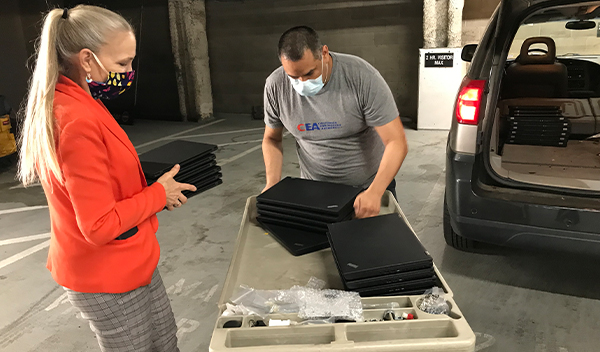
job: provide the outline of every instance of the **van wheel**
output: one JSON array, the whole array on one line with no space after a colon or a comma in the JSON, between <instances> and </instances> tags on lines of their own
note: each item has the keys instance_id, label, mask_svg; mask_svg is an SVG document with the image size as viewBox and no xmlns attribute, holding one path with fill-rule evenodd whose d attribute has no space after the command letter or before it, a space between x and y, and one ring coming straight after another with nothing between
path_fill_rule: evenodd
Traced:
<instances>
[{"instance_id":1,"label":"van wheel","mask_svg":"<svg viewBox=\"0 0 600 352\"><path fill-rule=\"evenodd\" d=\"M444 238L447 245L459 250L469 252L474 252L477 247L477 242L459 235L452 228L450 215L446 201L446 199L444 196L444 205L443 224Z\"/></svg>"}]
</instances>

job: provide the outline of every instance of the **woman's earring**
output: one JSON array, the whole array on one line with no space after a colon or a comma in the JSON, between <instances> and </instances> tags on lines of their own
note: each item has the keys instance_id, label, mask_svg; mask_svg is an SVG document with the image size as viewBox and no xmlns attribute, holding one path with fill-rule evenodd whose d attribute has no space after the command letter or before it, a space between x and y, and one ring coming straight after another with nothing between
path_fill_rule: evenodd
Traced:
<instances>
[{"instance_id":1,"label":"woman's earring","mask_svg":"<svg viewBox=\"0 0 600 352\"><path fill-rule=\"evenodd\" d=\"M91 83L92 82L91 75L90 73L87 73L86 77L86 81L87 83Z\"/></svg>"}]
</instances>

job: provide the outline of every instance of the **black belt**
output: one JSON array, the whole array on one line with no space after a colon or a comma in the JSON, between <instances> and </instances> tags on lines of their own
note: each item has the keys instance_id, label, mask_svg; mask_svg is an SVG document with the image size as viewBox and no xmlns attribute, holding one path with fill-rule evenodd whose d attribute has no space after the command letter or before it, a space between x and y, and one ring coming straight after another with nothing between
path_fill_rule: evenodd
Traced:
<instances>
[{"instance_id":1,"label":"black belt","mask_svg":"<svg viewBox=\"0 0 600 352\"><path fill-rule=\"evenodd\" d=\"M115 240L124 240L129 238L135 235L138 231L138 227L136 226L131 229L118 236Z\"/></svg>"}]
</instances>

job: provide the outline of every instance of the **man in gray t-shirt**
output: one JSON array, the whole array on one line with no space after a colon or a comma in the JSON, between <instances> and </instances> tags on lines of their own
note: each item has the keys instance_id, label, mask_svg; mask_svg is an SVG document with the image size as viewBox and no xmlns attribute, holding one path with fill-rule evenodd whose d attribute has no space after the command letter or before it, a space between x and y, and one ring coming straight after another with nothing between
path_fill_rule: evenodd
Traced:
<instances>
[{"instance_id":1,"label":"man in gray t-shirt","mask_svg":"<svg viewBox=\"0 0 600 352\"><path fill-rule=\"evenodd\" d=\"M285 32L279 42L279 55L282 65L267 78L264 92L265 132L262 148L265 162L267 183L265 190L281 180L283 153L282 146L283 128L287 129L296 139L296 147L301 169L301 177L311 179L366 187L365 191L358 196L355 203L355 213L358 218L378 215L382 196L387 188L395 192L395 177L407 153L407 145L404 131L392 93L380 73L366 61L356 56L330 52L327 46L321 45L317 33L311 28L302 26L293 28Z\"/></svg>"}]
</instances>

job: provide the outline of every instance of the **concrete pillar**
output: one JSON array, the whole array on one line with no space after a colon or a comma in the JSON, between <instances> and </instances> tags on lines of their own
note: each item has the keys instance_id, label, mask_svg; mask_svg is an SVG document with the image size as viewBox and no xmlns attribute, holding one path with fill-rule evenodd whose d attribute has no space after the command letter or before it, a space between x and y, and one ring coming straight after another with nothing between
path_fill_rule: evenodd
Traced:
<instances>
[{"instance_id":1,"label":"concrete pillar","mask_svg":"<svg viewBox=\"0 0 600 352\"><path fill-rule=\"evenodd\" d=\"M424 40L424 48L437 48L446 47L448 39L448 5L449 0L424 0L423 10L424 16L423 20Z\"/></svg>"},{"instance_id":2,"label":"concrete pillar","mask_svg":"<svg viewBox=\"0 0 600 352\"><path fill-rule=\"evenodd\" d=\"M448 6L449 0L436 0L436 43L438 48L445 47L447 46L448 36Z\"/></svg>"},{"instance_id":3,"label":"concrete pillar","mask_svg":"<svg viewBox=\"0 0 600 352\"><path fill-rule=\"evenodd\" d=\"M448 5L448 41L447 46L453 48L457 48L462 46L462 17L464 5L464 0L449 0Z\"/></svg>"},{"instance_id":4,"label":"concrete pillar","mask_svg":"<svg viewBox=\"0 0 600 352\"><path fill-rule=\"evenodd\" d=\"M423 7L423 28L424 44L424 48L436 48L436 19L436 0L424 0Z\"/></svg>"},{"instance_id":5,"label":"concrete pillar","mask_svg":"<svg viewBox=\"0 0 600 352\"><path fill-rule=\"evenodd\" d=\"M182 114L184 121L199 121L213 116L213 107L206 28L206 19L205 0L168 0L171 38L175 63L181 114Z\"/></svg>"}]
</instances>

